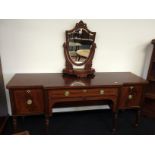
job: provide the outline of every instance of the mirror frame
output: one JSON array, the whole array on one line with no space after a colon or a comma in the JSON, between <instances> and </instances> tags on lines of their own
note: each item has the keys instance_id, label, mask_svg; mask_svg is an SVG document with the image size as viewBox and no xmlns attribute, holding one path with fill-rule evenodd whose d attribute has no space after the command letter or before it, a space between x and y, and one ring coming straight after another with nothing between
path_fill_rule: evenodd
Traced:
<instances>
[{"instance_id":1,"label":"mirror frame","mask_svg":"<svg viewBox=\"0 0 155 155\"><path fill-rule=\"evenodd\" d=\"M65 34L66 34L66 41L63 45L64 49L64 53L66 62L65 64L66 68L62 70L64 74L75 75L78 77L85 77L94 75L95 71L95 69L91 68L92 66L92 60L94 56L96 45L94 42L95 40L96 32L94 32L90 31L87 27L87 24L82 21L78 22L80 23L76 23L75 27L73 29L69 30L67 30ZM93 34L93 38L91 46L90 51L89 57L83 62L79 64L78 64L74 62L69 54L69 34L77 30L81 29L81 28L86 30L89 33ZM73 65L78 66L82 66L83 64L84 68L82 69L77 69L73 68Z\"/></svg>"}]
</instances>

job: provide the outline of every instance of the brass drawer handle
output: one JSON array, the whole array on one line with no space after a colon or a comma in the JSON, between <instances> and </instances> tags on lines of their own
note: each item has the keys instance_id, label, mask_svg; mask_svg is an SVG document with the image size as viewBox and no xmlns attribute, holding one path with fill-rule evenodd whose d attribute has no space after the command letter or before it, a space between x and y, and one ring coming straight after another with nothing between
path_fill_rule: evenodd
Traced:
<instances>
[{"instance_id":1,"label":"brass drawer handle","mask_svg":"<svg viewBox=\"0 0 155 155\"><path fill-rule=\"evenodd\" d=\"M31 93L31 90L26 90L27 93Z\"/></svg>"},{"instance_id":2,"label":"brass drawer handle","mask_svg":"<svg viewBox=\"0 0 155 155\"><path fill-rule=\"evenodd\" d=\"M129 100L133 99L133 95L129 95L128 98Z\"/></svg>"},{"instance_id":3,"label":"brass drawer handle","mask_svg":"<svg viewBox=\"0 0 155 155\"><path fill-rule=\"evenodd\" d=\"M65 91L64 95L66 96L66 97L70 95L70 92L69 91Z\"/></svg>"},{"instance_id":4,"label":"brass drawer handle","mask_svg":"<svg viewBox=\"0 0 155 155\"><path fill-rule=\"evenodd\" d=\"M104 94L104 90L101 89L100 91L100 95L103 95Z\"/></svg>"},{"instance_id":5,"label":"brass drawer handle","mask_svg":"<svg viewBox=\"0 0 155 155\"><path fill-rule=\"evenodd\" d=\"M28 99L26 103L28 104L26 105L31 105L32 104L32 100L30 99Z\"/></svg>"},{"instance_id":6,"label":"brass drawer handle","mask_svg":"<svg viewBox=\"0 0 155 155\"><path fill-rule=\"evenodd\" d=\"M85 93L88 91L85 89L82 91Z\"/></svg>"}]
</instances>

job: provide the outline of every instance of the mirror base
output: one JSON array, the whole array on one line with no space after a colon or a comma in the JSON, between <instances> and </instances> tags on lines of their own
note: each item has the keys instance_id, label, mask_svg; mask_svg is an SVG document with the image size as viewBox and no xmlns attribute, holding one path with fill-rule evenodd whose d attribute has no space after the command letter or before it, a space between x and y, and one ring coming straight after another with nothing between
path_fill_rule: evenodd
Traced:
<instances>
[{"instance_id":1,"label":"mirror base","mask_svg":"<svg viewBox=\"0 0 155 155\"><path fill-rule=\"evenodd\" d=\"M90 70L78 69L68 70L70 69L63 69L63 74L66 75L66 74L69 75L74 75L81 78L85 77L89 77L89 76L93 77L95 72L95 69L91 68Z\"/></svg>"}]
</instances>

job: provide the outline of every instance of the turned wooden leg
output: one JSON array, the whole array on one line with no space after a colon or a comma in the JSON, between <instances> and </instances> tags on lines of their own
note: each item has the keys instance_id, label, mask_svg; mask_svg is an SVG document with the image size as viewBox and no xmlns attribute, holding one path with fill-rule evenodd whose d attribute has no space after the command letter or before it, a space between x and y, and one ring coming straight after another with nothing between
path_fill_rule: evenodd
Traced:
<instances>
[{"instance_id":1,"label":"turned wooden leg","mask_svg":"<svg viewBox=\"0 0 155 155\"><path fill-rule=\"evenodd\" d=\"M45 123L46 133L48 133L49 129L49 116L47 114L45 117Z\"/></svg>"},{"instance_id":2,"label":"turned wooden leg","mask_svg":"<svg viewBox=\"0 0 155 155\"><path fill-rule=\"evenodd\" d=\"M49 127L49 116L45 116L45 123L46 127Z\"/></svg>"},{"instance_id":3,"label":"turned wooden leg","mask_svg":"<svg viewBox=\"0 0 155 155\"><path fill-rule=\"evenodd\" d=\"M113 133L116 132L117 125L118 113L119 112L114 112L113 117L113 126L112 131Z\"/></svg>"},{"instance_id":4,"label":"turned wooden leg","mask_svg":"<svg viewBox=\"0 0 155 155\"><path fill-rule=\"evenodd\" d=\"M136 118L135 127L138 127L139 125L141 113L141 110L139 108L136 113Z\"/></svg>"},{"instance_id":5,"label":"turned wooden leg","mask_svg":"<svg viewBox=\"0 0 155 155\"><path fill-rule=\"evenodd\" d=\"M15 133L17 130L17 117L15 116L13 116L13 129Z\"/></svg>"}]
</instances>

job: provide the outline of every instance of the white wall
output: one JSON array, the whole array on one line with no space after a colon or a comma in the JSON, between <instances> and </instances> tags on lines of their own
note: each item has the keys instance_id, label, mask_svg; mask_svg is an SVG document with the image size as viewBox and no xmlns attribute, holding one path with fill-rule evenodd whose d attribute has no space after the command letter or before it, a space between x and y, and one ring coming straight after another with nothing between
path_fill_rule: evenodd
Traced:
<instances>
[{"instance_id":1,"label":"white wall","mask_svg":"<svg viewBox=\"0 0 155 155\"><path fill-rule=\"evenodd\" d=\"M6 84L15 73L48 72L61 72L64 67L64 58L62 45L65 39L65 30L71 29L79 20L68 20L63 20L0 20L0 51L2 62L3 71L5 83ZM87 23L89 29L93 31L97 32L96 39L97 48L93 62L93 66L97 72L129 71L141 76L146 77L148 66L148 64L152 50L152 46L150 42L155 36L155 20L82 20ZM8 90L7 94L8 106L9 104Z\"/></svg>"}]
</instances>

